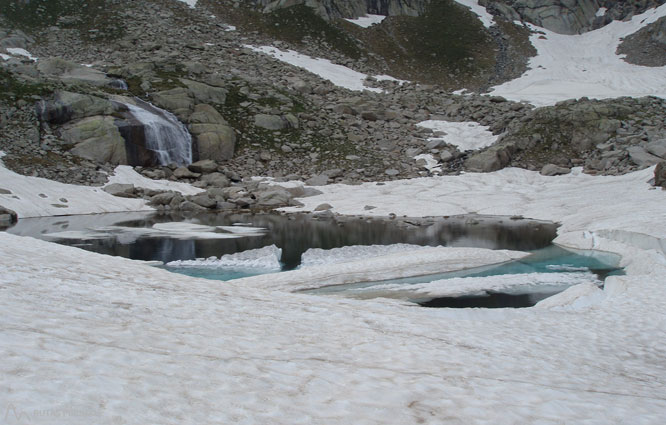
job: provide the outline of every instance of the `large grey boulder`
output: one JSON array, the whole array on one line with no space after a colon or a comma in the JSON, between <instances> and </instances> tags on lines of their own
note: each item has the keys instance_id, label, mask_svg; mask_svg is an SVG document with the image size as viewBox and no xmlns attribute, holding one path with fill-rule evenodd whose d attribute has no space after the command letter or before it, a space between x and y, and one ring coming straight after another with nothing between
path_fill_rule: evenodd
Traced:
<instances>
[{"instance_id":1,"label":"large grey boulder","mask_svg":"<svg viewBox=\"0 0 666 425\"><path fill-rule=\"evenodd\" d=\"M272 131L281 130L285 129L289 127L289 122L281 116L275 115L261 114L257 114L254 118L254 125L257 127Z\"/></svg>"},{"instance_id":2,"label":"large grey boulder","mask_svg":"<svg viewBox=\"0 0 666 425\"><path fill-rule=\"evenodd\" d=\"M189 128L194 140L195 152L195 156L201 160L207 159L219 162L228 160L233 157L236 141L236 134L234 130L212 106L204 104L194 106L194 112L189 119Z\"/></svg>"},{"instance_id":3,"label":"large grey boulder","mask_svg":"<svg viewBox=\"0 0 666 425\"><path fill-rule=\"evenodd\" d=\"M195 173L199 173L206 174L215 172L218 168L218 163L213 160L207 159L197 161L189 165L188 168Z\"/></svg>"},{"instance_id":4,"label":"large grey boulder","mask_svg":"<svg viewBox=\"0 0 666 425\"><path fill-rule=\"evenodd\" d=\"M109 86L113 84L115 80L107 76L103 72L62 59L62 58L55 57L38 60L37 69L44 77L59 80L66 84L88 84L96 86Z\"/></svg>"},{"instance_id":5,"label":"large grey boulder","mask_svg":"<svg viewBox=\"0 0 666 425\"><path fill-rule=\"evenodd\" d=\"M222 88L213 86L199 82L185 79L181 79L181 81L189 90L191 96L196 102L206 104L215 104L224 105L228 91Z\"/></svg>"},{"instance_id":6,"label":"large grey boulder","mask_svg":"<svg viewBox=\"0 0 666 425\"><path fill-rule=\"evenodd\" d=\"M104 191L114 196L120 197L131 198L135 198L137 197L135 185L131 184L126 184L114 183L103 187Z\"/></svg>"},{"instance_id":7,"label":"large grey boulder","mask_svg":"<svg viewBox=\"0 0 666 425\"><path fill-rule=\"evenodd\" d=\"M641 168L645 168L660 163L662 160L662 158L652 155L640 146L630 146L627 150L632 161Z\"/></svg>"},{"instance_id":8,"label":"large grey boulder","mask_svg":"<svg viewBox=\"0 0 666 425\"><path fill-rule=\"evenodd\" d=\"M571 172L571 169L566 167L561 167L554 164L546 164L539 173L545 176L554 176L563 175L567 174Z\"/></svg>"},{"instance_id":9,"label":"large grey boulder","mask_svg":"<svg viewBox=\"0 0 666 425\"><path fill-rule=\"evenodd\" d=\"M496 171L503 168L509 164L510 160L510 155L507 149L500 147L491 147L489 149L473 155L466 160L464 165L468 171L479 172L489 172Z\"/></svg>"},{"instance_id":10,"label":"large grey boulder","mask_svg":"<svg viewBox=\"0 0 666 425\"><path fill-rule=\"evenodd\" d=\"M256 194L256 205L260 207L271 207L271 208L289 205L292 199L292 195L286 190L280 187L273 187L264 191L263 191Z\"/></svg>"},{"instance_id":11,"label":"large grey boulder","mask_svg":"<svg viewBox=\"0 0 666 425\"><path fill-rule=\"evenodd\" d=\"M122 164L128 164L128 158L126 148L126 143L115 124L115 119L110 116L93 116L67 124L62 128L60 133L63 140L75 146L71 149L72 153L79 156L99 163Z\"/></svg>"},{"instance_id":12,"label":"large grey boulder","mask_svg":"<svg viewBox=\"0 0 666 425\"><path fill-rule=\"evenodd\" d=\"M646 147L647 152L663 159L666 159L666 139L661 139L648 144Z\"/></svg>"},{"instance_id":13,"label":"large grey boulder","mask_svg":"<svg viewBox=\"0 0 666 425\"><path fill-rule=\"evenodd\" d=\"M59 91L54 94L52 99L38 102L36 106L37 112L41 120L55 124L62 124L69 121L99 115L112 115L118 108L115 104L106 99L95 96L65 91Z\"/></svg>"}]
</instances>

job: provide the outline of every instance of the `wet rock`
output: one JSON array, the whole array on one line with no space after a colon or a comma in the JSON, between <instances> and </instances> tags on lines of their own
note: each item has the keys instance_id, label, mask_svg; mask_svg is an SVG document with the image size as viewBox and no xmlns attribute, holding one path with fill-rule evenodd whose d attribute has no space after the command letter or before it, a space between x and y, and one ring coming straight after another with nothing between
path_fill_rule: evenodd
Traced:
<instances>
[{"instance_id":1,"label":"wet rock","mask_svg":"<svg viewBox=\"0 0 666 425\"><path fill-rule=\"evenodd\" d=\"M74 154L98 163L107 163L116 165L121 164L128 164L127 145L116 124L116 119L111 116L93 116L75 122L69 123L61 129L61 137L65 142L75 146L70 150Z\"/></svg>"},{"instance_id":2,"label":"wet rock","mask_svg":"<svg viewBox=\"0 0 666 425\"><path fill-rule=\"evenodd\" d=\"M314 210L315 212L331 210L333 207L333 206L327 203L321 203L323 204L319 204Z\"/></svg>"},{"instance_id":3,"label":"wet rock","mask_svg":"<svg viewBox=\"0 0 666 425\"><path fill-rule=\"evenodd\" d=\"M317 175L313 176L305 181L306 186L323 186L327 184L329 179L328 175L323 174L321 175Z\"/></svg>"},{"instance_id":4,"label":"wet rock","mask_svg":"<svg viewBox=\"0 0 666 425\"><path fill-rule=\"evenodd\" d=\"M52 99L38 102L36 107L39 118L43 121L55 124L62 124L67 122L73 120L100 115L111 115L118 109L113 103L100 97L82 94L66 91L59 91L54 94Z\"/></svg>"},{"instance_id":5,"label":"wet rock","mask_svg":"<svg viewBox=\"0 0 666 425\"><path fill-rule=\"evenodd\" d=\"M215 172L203 176L202 181L206 183L208 187L209 186L219 188L223 188L227 187L231 184L229 179L222 173Z\"/></svg>"},{"instance_id":6,"label":"wet rock","mask_svg":"<svg viewBox=\"0 0 666 425\"><path fill-rule=\"evenodd\" d=\"M165 192L157 194L153 196L149 199L149 204L157 206L158 205L169 205L172 201L176 194L176 193L171 191L169 192Z\"/></svg>"}]
</instances>

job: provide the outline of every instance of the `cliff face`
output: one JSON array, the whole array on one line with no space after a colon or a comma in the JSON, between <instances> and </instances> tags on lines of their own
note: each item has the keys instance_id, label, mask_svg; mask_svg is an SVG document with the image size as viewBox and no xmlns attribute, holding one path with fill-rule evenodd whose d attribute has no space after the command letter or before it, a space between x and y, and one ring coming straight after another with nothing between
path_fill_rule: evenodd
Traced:
<instances>
[{"instance_id":1,"label":"cliff face","mask_svg":"<svg viewBox=\"0 0 666 425\"><path fill-rule=\"evenodd\" d=\"M621 20L642 12L649 8L664 4L666 0L487 0L479 0L479 4L483 5L493 14L509 21L525 21L562 34L577 34L601 27L614 20ZM425 11L429 3L437 0L367 0L363 1L343 0L255 0L256 5L267 12L300 4L304 4L314 9L318 14L326 19L359 17L369 13L390 16L421 16ZM599 13L601 8L605 8L605 13Z\"/></svg>"},{"instance_id":2,"label":"cliff face","mask_svg":"<svg viewBox=\"0 0 666 425\"><path fill-rule=\"evenodd\" d=\"M257 5L263 7L264 11L268 12L283 8L300 4L304 4L316 10L318 14L326 19L341 18L350 18L362 16L369 13L390 16L399 16L403 15L412 16L418 16L422 14L430 0L368 0L362 1L346 0L256 0Z\"/></svg>"}]
</instances>

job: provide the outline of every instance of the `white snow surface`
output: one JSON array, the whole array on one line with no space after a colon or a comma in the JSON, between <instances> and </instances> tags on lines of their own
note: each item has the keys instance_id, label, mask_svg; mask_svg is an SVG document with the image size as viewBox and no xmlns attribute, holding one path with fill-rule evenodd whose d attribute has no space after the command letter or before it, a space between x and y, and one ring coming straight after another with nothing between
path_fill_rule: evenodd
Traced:
<instances>
[{"instance_id":1,"label":"white snow surface","mask_svg":"<svg viewBox=\"0 0 666 425\"><path fill-rule=\"evenodd\" d=\"M603 17L606 13L608 9L604 7L600 7L595 14L595 16L599 17Z\"/></svg>"},{"instance_id":2,"label":"white snow surface","mask_svg":"<svg viewBox=\"0 0 666 425\"><path fill-rule=\"evenodd\" d=\"M442 140L447 143L457 146L461 151L476 150L492 145L497 141L499 136L493 135L488 126L483 126L476 122L454 122L439 120L426 120L417 124L417 126L432 129L433 131L446 133L442 136L432 137L427 140Z\"/></svg>"},{"instance_id":3,"label":"white snow surface","mask_svg":"<svg viewBox=\"0 0 666 425\"><path fill-rule=\"evenodd\" d=\"M322 265L315 265L274 275L269 279L250 277L233 280L229 283L247 288L252 287L285 291L296 291L316 289L321 287L408 277L457 271L472 268L503 263L525 257L528 253L505 250L493 250L481 248L419 247L409 250L399 248L393 252L390 248L380 248L373 252L369 252L370 257L362 257L347 261L347 251L340 251L340 255L346 257L343 261L327 264L324 260ZM330 257L336 257L335 253Z\"/></svg>"},{"instance_id":4,"label":"white snow surface","mask_svg":"<svg viewBox=\"0 0 666 425\"><path fill-rule=\"evenodd\" d=\"M424 168L426 168L429 172L434 173L441 173L442 170L438 160L436 160L432 154L419 154L413 158L418 161L418 160L422 159L426 162Z\"/></svg>"},{"instance_id":5,"label":"white snow surface","mask_svg":"<svg viewBox=\"0 0 666 425\"><path fill-rule=\"evenodd\" d=\"M501 96L511 100L528 102L538 106L552 105L560 101L574 98L587 97L599 99L627 96L638 97L651 95L666 98L666 67L647 67L629 64L615 53L621 39L666 15L666 4L633 17L628 21L614 21L602 28L579 35L561 35L545 29L531 26L531 28L540 32L531 35L530 40L539 53L529 61L529 70L519 78L502 84L491 89L491 94Z\"/></svg>"},{"instance_id":6,"label":"white snow surface","mask_svg":"<svg viewBox=\"0 0 666 425\"><path fill-rule=\"evenodd\" d=\"M131 166L121 165L114 170L114 175L110 176L108 182L105 186L115 183L126 184L133 184L137 187L148 189L164 191L172 190L175 191L180 192L184 195L192 195L206 191L204 189L198 188L186 183L175 182L167 180L156 180L150 179L138 173Z\"/></svg>"},{"instance_id":7,"label":"white snow surface","mask_svg":"<svg viewBox=\"0 0 666 425\"><path fill-rule=\"evenodd\" d=\"M10 54L16 56L22 56L27 58L31 60L32 61L36 61L39 59L38 58L34 56L29 52L26 50L22 48L7 48L6 51Z\"/></svg>"},{"instance_id":8,"label":"white snow surface","mask_svg":"<svg viewBox=\"0 0 666 425\"><path fill-rule=\"evenodd\" d=\"M186 4L191 8L195 8L196 4L197 4L198 0L178 0L176 1L180 1Z\"/></svg>"},{"instance_id":9,"label":"white snow surface","mask_svg":"<svg viewBox=\"0 0 666 425\"><path fill-rule=\"evenodd\" d=\"M327 265L353 261L358 261L359 258L367 258L399 252L412 251L424 248L423 246L408 244L393 244L391 245L362 245L348 246L330 249L311 248L302 254L301 259L301 268L322 265Z\"/></svg>"},{"instance_id":10,"label":"white snow surface","mask_svg":"<svg viewBox=\"0 0 666 425\"><path fill-rule=\"evenodd\" d=\"M0 413L7 423L99 424L304 423L349 424L515 424L520 423L661 424L666 410L666 227L664 223L666 191L655 190L648 184L653 168L621 176L587 176L576 170L566 176L548 177L524 170L506 169L495 173L437 177L355 186L331 185L319 188L324 194L301 200L310 209L326 201L338 212L353 214L431 216L476 213L522 216L562 222L556 242L568 246L620 253L627 275L607 277L602 291L593 284L578 285L529 309L422 309L387 300L355 300L291 293L293 289L335 281L336 272L354 272L349 262L223 283L177 275L136 262L0 232L0 378ZM391 272L435 264L456 250L426 247L409 255L398 253L356 263L366 278L385 277ZM17 176L0 169L0 187L22 194L49 190L49 196L91 197L90 188L74 187L65 195L44 180ZM79 204L80 211L92 212L112 199L131 201L110 197ZM478 261L487 261L493 251L478 250ZM46 213L37 199L38 206L23 207ZM2 206L12 196L0 195ZM362 211L371 202L378 209Z\"/></svg>"},{"instance_id":11,"label":"white snow surface","mask_svg":"<svg viewBox=\"0 0 666 425\"><path fill-rule=\"evenodd\" d=\"M184 260L173 261L165 264L170 267L191 267L221 269L259 269L267 271L279 271L281 267L280 259L282 250L273 244L262 248L244 251L231 254L222 255L221 257L211 257L206 259Z\"/></svg>"},{"instance_id":12,"label":"white snow surface","mask_svg":"<svg viewBox=\"0 0 666 425\"><path fill-rule=\"evenodd\" d=\"M262 46L258 47L247 45L245 47L257 52L266 54L287 63L302 68L327 80L340 87L355 91L360 91L365 90L375 92L382 92L382 89L365 86L364 82L368 75L353 70L347 67L335 64L326 59L310 57L292 50L282 50L269 46Z\"/></svg>"},{"instance_id":13,"label":"white snow surface","mask_svg":"<svg viewBox=\"0 0 666 425\"><path fill-rule=\"evenodd\" d=\"M0 58L4 60L8 60L12 57L11 56L1 53L0 54Z\"/></svg>"},{"instance_id":14,"label":"white snow surface","mask_svg":"<svg viewBox=\"0 0 666 425\"><path fill-rule=\"evenodd\" d=\"M344 19L347 21L357 25L361 27L366 28L370 27L373 25L381 23L387 16L381 15L368 14L364 16L353 19Z\"/></svg>"},{"instance_id":15,"label":"white snow surface","mask_svg":"<svg viewBox=\"0 0 666 425\"><path fill-rule=\"evenodd\" d=\"M143 200L117 197L104 192L101 187L92 187L66 184L37 177L23 176L6 169L0 160L0 188L10 190L12 194L0 194L0 205L15 211L20 218L65 215L108 213L113 212L146 211L154 210ZM194 194L204 191L191 185L163 180L157 181L146 178L137 173L130 166L118 166L115 171L115 175L110 177L109 183L131 183L138 187L161 190L175 190L187 194Z\"/></svg>"},{"instance_id":16,"label":"white snow surface","mask_svg":"<svg viewBox=\"0 0 666 425\"><path fill-rule=\"evenodd\" d=\"M463 277L438 280L425 283L408 285L402 284L391 284L377 285L359 289L355 292L402 292L414 295L423 295L431 297L455 297L465 295L479 295L489 291L498 291L505 292L513 288L530 286L537 287L551 286L555 287L568 286L576 284L591 283L597 284L601 283L592 272L576 272L574 273L537 273L515 274L481 277Z\"/></svg>"},{"instance_id":17,"label":"white snow surface","mask_svg":"<svg viewBox=\"0 0 666 425\"><path fill-rule=\"evenodd\" d=\"M485 28L489 28L495 24L494 17L487 11L485 7L479 5L477 0L456 0L454 1L469 8L470 8L472 12L478 16Z\"/></svg>"}]
</instances>

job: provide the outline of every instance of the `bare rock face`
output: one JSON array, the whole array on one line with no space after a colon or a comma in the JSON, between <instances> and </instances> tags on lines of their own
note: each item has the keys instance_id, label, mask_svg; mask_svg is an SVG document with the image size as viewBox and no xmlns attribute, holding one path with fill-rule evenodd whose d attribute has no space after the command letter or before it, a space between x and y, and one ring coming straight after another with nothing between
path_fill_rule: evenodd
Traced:
<instances>
[{"instance_id":1,"label":"bare rock face","mask_svg":"<svg viewBox=\"0 0 666 425\"><path fill-rule=\"evenodd\" d=\"M625 55L624 60L630 63L643 66L648 66L657 67L666 66L666 17L663 17L653 23L648 25L637 32L625 38L618 48L616 53Z\"/></svg>"},{"instance_id":2,"label":"bare rock face","mask_svg":"<svg viewBox=\"0 0 666 425\"><path fill-rule=\"evenodd\" d=\"M390 16L408 15L409 16L418 16L423 13L430 0L368 0L362 1L346 0L255 0L256 5L263 8L263 12L271 12L280 9L303 4L314 9L315 12L325 19L344 18L353 18L365 15L369 13Z\"/></svg>"},{"instance_id":3,"label":"bare rock face","mask_svg":"<svg viewBox=\"0 0 666 425\"><path fill-rule=\"evenodd\" d=\"M205 160L211 160L219 162L225 161L231 159L234 153L236 141L236 135L234 130L227 122L212 106L205 104L199 104L194 107L194 111L189 119L189 129L194 141L194 155L196 159Z\"/></svg>"}]
</instances>

